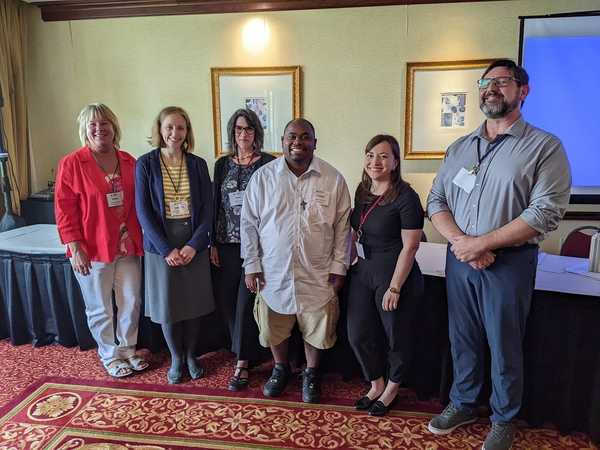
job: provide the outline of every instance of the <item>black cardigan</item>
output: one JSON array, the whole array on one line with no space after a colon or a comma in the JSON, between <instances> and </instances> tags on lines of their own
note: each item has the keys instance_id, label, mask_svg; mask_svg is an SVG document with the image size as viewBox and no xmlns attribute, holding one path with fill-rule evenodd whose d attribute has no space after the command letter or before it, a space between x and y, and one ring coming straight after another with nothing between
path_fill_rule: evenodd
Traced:
<instances>
[{"instance_id":1,"label":"black cardigan","mask_svg":"<svg viewBox=\"0 0 600 450\"><path fill-rule=\"evenodd\" d=\"M213 216L211 238L211 245L213 246L217 244L215 239L219 208L221 208L221 189L222 183L226 175L227 162L231 155L226 155L219 158L215 163L213 174ZM260 155L261 157L258 161L258 167L261 167L269 162L273 161L275 157L269 153L261 152Z\"/></svg>"}]
</instances>

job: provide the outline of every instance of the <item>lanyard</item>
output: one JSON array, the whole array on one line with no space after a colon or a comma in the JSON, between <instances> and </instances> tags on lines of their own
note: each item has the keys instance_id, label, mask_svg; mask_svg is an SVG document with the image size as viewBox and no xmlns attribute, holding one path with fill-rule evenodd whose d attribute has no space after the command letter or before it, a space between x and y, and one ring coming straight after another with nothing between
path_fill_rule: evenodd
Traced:
<instances>
[{"instance_id":1,"label":"lanyard","mask_svg":"<svg viewBox=\"0 0 600 450\"><path fill-rule=\"evenodd\" d=\"M472 175L477 175L480 169L480 165L485 158L493 152L493 150L509 135L503 134L496 139L488 145L488 148L486 152L482 157L480 153L480 148L481 138L478 137L477 144L477 163L473 164L473 165L469 171Z\"/></svg>"},{"instance_id":2,"label":"lanyard","mask_svg":"<svg viewBox=\"0 0 600 450\"><path fill-rule=\"evenodd\" d=\"M115 193L115 182L114 180L120 169L120 159L118 156L117 152L115 150L115 155L117 159L117 162L114 170L112 174L108 173L104 168L99 162L96 157L96 156L92 151L92 157L93 155L95 161L98 166L106 176L111 187L111 192Z\"/></svg>"},{"instance_id":3,"label":"lanyard","mask_svg":"<svg viewBox=\"0 0 600 450\"><path fill-rule=\"evenodd\" d=\"M240 163L239 164L234 161L232 161L234 165L235 165L237 169L236 174L236 190L240 192L240 177L243 170L244 169L250 167L258 161L258 160L253 163L252 160L257 156L256 153L253 153L251 158L248 164L244 165ZM239 156L238 157L238 162L240 162Z\"/></svg>"},{"instance_id":4,"label":"lanyard","mask_svg":"<svg viewBox=\"0 0 600 450\"><path fill-rule=\"evenodd\" d=\"M161 152L160 157L161 161L167 173L169 179L174 189L176 194L178 194L181 183L181 178L183 161L184 155L181 155L181 158L179 168L178 182L176 186L168 168L163 159L162 153Z\"/></svg>"},{"instance_id":5,"label":"lanyard","mask_svg":"<svg viewBox=\"0 0 600 450\"><path fill-rule=\"evenodd\" d=\"M380 195L369 208L366 212L364 211L362 212L360 216L359 225L357 233L359 236L362 235L362 228L367 219L370 214L383 198L383 195Z\"/></svg>"}]
</instances>

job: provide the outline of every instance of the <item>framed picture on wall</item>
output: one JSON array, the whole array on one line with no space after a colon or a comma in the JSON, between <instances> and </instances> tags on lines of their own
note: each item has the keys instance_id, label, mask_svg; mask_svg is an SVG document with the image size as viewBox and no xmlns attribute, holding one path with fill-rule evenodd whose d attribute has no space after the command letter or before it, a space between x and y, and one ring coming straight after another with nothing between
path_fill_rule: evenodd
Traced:
<instances>
[{"instance_id":1,"label":"framed picture on wall","mask_svg":"<svg viewBox=\"0 0 600 450\"><path fill-rule=\"evenodd\" d=\"M211 75L215 156L217 157L229 151L230 147L227 134L227 123L232 114L238 109L243 108L251 109L258 115L264 130L264 151L272 153L280 153L280 140L285 124L293 118L299 118L301 113L300 96L300 66L288 66L284 67L226 68L211 68Z\"/></svg>"},{"instance_id":2,"label":"framed picture on wall","mask_svg":"<svg viewBox=\"0 0 600 450\"><path fill-rule=\"evenodd\" d=\"M485 118L479 107L479 93L476 82L481 76L484 70L494 59L484 60L437 62L407 62L406 86L404 159L442 159L449 144L475 129Z\"/></svg>"}]
</instances>

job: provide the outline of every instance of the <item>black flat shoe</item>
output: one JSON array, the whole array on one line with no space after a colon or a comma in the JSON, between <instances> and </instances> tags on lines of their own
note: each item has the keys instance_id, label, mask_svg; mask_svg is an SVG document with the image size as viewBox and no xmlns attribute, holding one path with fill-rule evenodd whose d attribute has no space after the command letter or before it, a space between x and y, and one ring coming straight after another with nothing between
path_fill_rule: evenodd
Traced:
<instances>
[{"instance_id":1,"label":"black flat shoe","mask_svg":"<svg viewBox=\"0 0 600 450\"><path fill-rule=\"evenodd\" d=\"M355 409L360 411L369 410L371 406L375 403L377 399L371 399L367 396L365 395L356 401L354 404Z\"/></svg>"},{"instance_id":2,"label":"black flat shoe","mask_svg":"<svg viewBox=\"0 0 600 450\"><path fill-rule=\"evenodd\" d=\"M382 402L378 400L373 403L373 405L369 408L368 413L369 415L379 417L383 416L388 413L389 406L387 406Z\"/></svg>"},{"instance_id":3,"label":"black flat shoe","mask_svg":"<svg viewBox=\"0 0 600 450\"><path fill-rule=\"evenodd\" d=\"M379 400L375 401L369 409L368 414L372 416L380 417L386 415L391 407L398 401L396 396L390 403L387 407L383 402Z\"/></svg>"},{"instance_id":4,"label":"black flat shoe","mask_svg":"<svg viewBox=\"0 0 600 450\"><path fill-rule=\"evenodd\" d=\"M182 382L183 375L181 366L177 367L171 366L167 372L167 379L169 384L178 384Z\"/></svg>"},{"instance_id":5,"label":"black flat shoe","mask_svg":"<svg viewBox=\"0 0 600 450\"><path fill-rule=\"evenodd\" d=\"M188 361L188 371L192 380L196 380L201 378L204 376L205 372L204 368L196 363L189 363Z\"/></svg>"},{"instance_id":6,"label":"black flat shoe","mask_svg":"<svg viewBox=\"0 0 600 450\"><path fill-rule=\"evenodd\" d=\"M236 371L229 381L228 390L236 392L246 389L248 386L249 381L248 380L248 367L236 367ZM246 376L244 377L241 375L245 372Z\"/></svg>"}]
</instances>

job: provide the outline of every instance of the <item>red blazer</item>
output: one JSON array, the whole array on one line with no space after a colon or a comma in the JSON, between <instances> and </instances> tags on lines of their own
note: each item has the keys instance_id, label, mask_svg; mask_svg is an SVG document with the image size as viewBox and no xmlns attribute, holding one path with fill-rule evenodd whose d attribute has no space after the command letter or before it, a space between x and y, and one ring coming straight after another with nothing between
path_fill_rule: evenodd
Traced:
<instances>
[{"instance_id":1,"label":"red blazer","mask_svg":"<svg viewBox=\"0 0 600 450\"><path fill-rule=\"evenodd\" d=\"M55 193L55 215L59 235L63 244L80 240L90 260L109 263L114 261L118 251L120 221L116 214L107 204L106 194L110 192L110 186L105 180L105 175L95 161L89 148L86 146L64 157L59 163L56 180ZM124 208L127 213L126 226L134 243L136 255L143 255L142 232L136 216L135 203L135 157L119 149L120 169L124 194ZM68 248L66 256L71 256Z\"/></svg>"}]
</instances>

